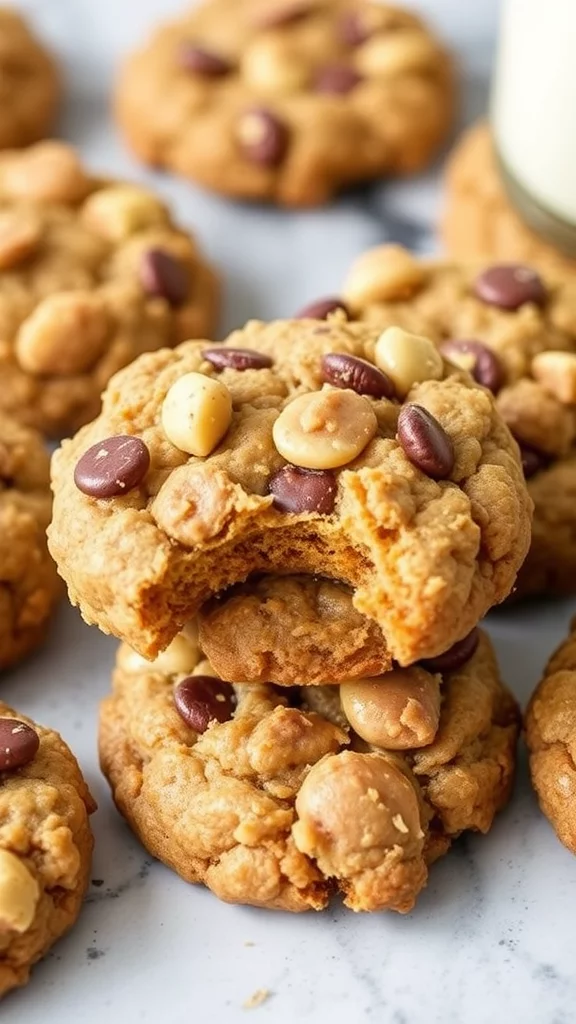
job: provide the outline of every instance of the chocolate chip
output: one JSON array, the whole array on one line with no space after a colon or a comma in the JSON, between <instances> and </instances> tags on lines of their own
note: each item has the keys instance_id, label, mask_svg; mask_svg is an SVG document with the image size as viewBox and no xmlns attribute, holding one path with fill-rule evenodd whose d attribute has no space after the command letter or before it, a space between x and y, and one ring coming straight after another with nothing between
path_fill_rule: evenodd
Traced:
<instances>
[{"instance_id":1,"label":"chocolate chip","mask_svg":"<svg viewBox=\"0 0 576 1024\"><path fill-rule=\"evenodd\" d=\"M520 264L514 264L510 263L491 266L478 276L474 284L474 291L477 297L484 302L502 309L513 311L527 303L543 305L546 300L546 290L543 282L539 275L530 267Z\"/></svg>"},{"instance_id":2,"label":"chocolate chip","mask_svg":"<svg viewBox=\"0 0 576 1024\"><path fill-rule=\"evenodd\" d=\"M30 763L34 758L39 748L40 742L38 735L35 730L23 722L10 718L0 718L0 771L6 771L20 768Z\"/></svg>"},{"instance_id":3,"label":"chocolate chip","mask_svg":"<svg viewBox=\"0 0 576 1024\"><path fill-rule=\"evenodd\" d=\"M367 395L377 399L394 397L394 387L390 379L374 365L362 359L343 353L328 353L323 356L321 364L323 380L336 387L349 388L362 395Z\"/></svg>"},{"instance_id":4,"label":"chocolate chip","mask_svg":"<svg viewBox=\"0 0 576 1024\"><path fill-rule=\"evenodd\" d=\"M104 440L94 445L84 453L76 465L74 473L74 481L79 490L92 497L105 498L123 494L139 485L148 471L150 463L150 453L143 441L136 437L124 435L118 435Z\"/></svg>"},{"instance_id":5,"label":"chocolate chip","mask_svg":"<svg viewBox=\"0 0 576 1024\"><path fill-rule=\"evenodd\" d=\"M549 464L549 457L542 453L519 442L523 472L526 480L531 478L539 472L547 468Z\"/></svg>"},{"instance_id":6,"label":"chocolate chip","mask_svg":"<svg viewBox=\"0 0 576 1024\"><path fill-rule=\"evenodd\" d=\"M320 299L311 303L302 309L295 317L299 319L310 319L325 320L332 312L341 311L348 317L350 317L350 312L344 301L336 297L328 297L330 298Z\"/></svg>"},{"instance_id":7,"label":"chocolate chip","mask_svg":"<svg viewBox=\"0 0 576 1024\"><path fill-rule=\"evenodd\" d=\"M178 54L180 66L185 70L206 77L222 77L228 74L232 69L231 63L220 55L201 46L185 40L181 45Z\"/></svg>"},{"instance_id":8,"label":"chocolate chip","mask_svg":"<svg viewBox=\"0 0 576 1024\"><path fill-rule=\"evenodd\" d=\"M269 110L264 108L257 108L246 112L241 119L239 131L239 140L244 153L251 161L264 167L277 167L283 160L288 148L289 140L289 132L287 126Z\"/></svg>"},{"instance_id":9,"label":"chocolate chip","mask_svg":"<svg viewBox=\"0 0 576 1024\"><path fill-rule=\"evenodd\" d=\"M274 496L274 505L278 510L295 514L308 513L316 513L329 516L334 508L337 491L337 483L333 472L321 470L310 470L288 465L271 478L268 485L269 493Z\"/></svg>"},{"instance_id":10,"label":"chocolate chip","mask_svg":"<svg viewBox=\"0 0 576 1024\"><path fill-rule=\"evenodd\" d=\"M147 251L143 254L140 266L140 279L144 290L149 296L163 298L173 307L179 307L184 303L189 293L189 281L187 269L174 256L162 249L155 248Z\"/></svg>"},{"instance_id":11,"label":"chocolate chip","mask_svg":"<svg viewBox=\"0 0 576 1024\"><path fill-rule=\"evenodd\" d=\"M197 675L185 678L174 688L174 700L176 708L182 719L197 733L204 733L211 722L216 721L222 723L232 718L236 705L236 700L233 686L214 677Z\"/></svg>"},{"instance_id":12,"label":"chocolate chip","mask_svg":"<svg viewBox=\"0 0 576 1024\"><path fill-rule=\"evenodd\" d=\"M422 660L420 663L427 671L434 673L445 673L452 672L460 668L470 659L477 649L480 637L478 629L474 628L468 635L461 640L457 642L448 650L442 654L436 657Z\"/></svg>"},{"instance_id":13,"label":"chocolate chip","mask_svg":"<svg viewBox=\"0 0 576 1024\"><path fill-rule=\"evenodd\" d=\"M318 71L315 77L314 83L316 92L337 95L344 95L350 92L363 80L362 76L354 69L346 65L339 65L335 64L326 66Z\"/></svg>"},{"instance_id":14,"label":"chocolate chip","mask_svg":"<svg viewBox=\"0 0 576 1024\"><path fill-rule=\"evenodd\" d=\"M503 372L501 364L495 353L487 346L477 340L462 340L455 339L445 342L441 347L441 352L449 360L454 357L454 362L458 363L458 356L461 354L470 358L470 366L465 366L477 382L495 394L500 390L503 382Z\"/></svg>"},{"instance_id":15,"label":"chocolate chip","mask_svg":"<svg viewBox=\"0 0 576 1024\"><path fill-rule=\"evenodd\" d=\"M397 437L408 459L422 471L434 479L446 479L450 474L454 465L454 451L452 442L441 425L429 411L417 404L408 404L402 408L398 420Z\"/></svg>"},{"instance_id":16,"label":"chocolate chip","mask_svg":"<svg viewBox=\"0 0 576 1024\"><path fill-rule=\"evenodd\" d=\"M273 360L268 356L250 349L238 348L214 348L204 350L202 354L204 358L219 370L230 368L240 371L268 368L273 365Z\"/></svg>"},{"instance_id":17,"label":"chocolate chip","mask_svg":"<svg viewBox=\"0 0 576 1024\"><path fill-rule=\"evenodd\" d=\"M362 45L369 38L371 34L365 19L360 12L351 11L344 14L340 20L339 29L339 34L343 43L351 47L356 47Z\"/></svg>"}]
</instances>

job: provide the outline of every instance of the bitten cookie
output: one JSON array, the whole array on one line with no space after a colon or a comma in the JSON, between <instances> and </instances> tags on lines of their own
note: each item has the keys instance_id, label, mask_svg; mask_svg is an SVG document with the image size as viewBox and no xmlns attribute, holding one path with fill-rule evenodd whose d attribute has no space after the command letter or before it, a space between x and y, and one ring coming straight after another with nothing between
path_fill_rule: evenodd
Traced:
<instances>
[{"instance_id":1,"label":"bitten cookie","mask_svg":"<svg viewBox=\"0 0 576 1024\"><path fill-rule=\"evenodd\" d=\"M191 882L203 882L225 901L293 911L325 908L336 889L354 911L390 909L408 913L427 880L429 865L448 850L453 840L465 830L487 831L510 795L519 718L515 702L501 682L490 643L484 636L467 663L441 677L419 669L396 670L383 678L335 687L307 687L291 691L289 699L273 685L232 685L218 680L191 640L181 637L152 666L124 646L119 651L112 695L101 706L100 757L118 807L149 851ZM410 725L401 726L399 713L413 689L428 696Z\"/></svg>"},{"instance_id":2,"label":"bitten cookie","mask_svg":"<svg viewBox=\"0 0 576 1024\"><path fill-rule=\"evenodd\" d=\"M258 572L324 575L353 588L354 608L379 624L392 657L403 665L441 653L468 633L487 610L508 595L529 545L531 510L516 445L498 414L491 394L477 387L470 376L443 360L432 342L337 319L327 325L311 319L250 324L219 347L196 342L141 358L113 379L100 418L64 445L54 460L55 507L49 546L83 615L150 658L162 650L208 598Z\"/></svg>"},{"instance_id":3,"label":"bitten cookie","mask_svg":"<svg viewBox=\"0 0 576 1024\"><path fill-rule=\"evenodd\" d=\"M7 667L38 646L44 638L51 615L62 590L55 566L47 550L46 530L50 520L52 501L49 483L49 457L39 436L0 413L0 669Z\"/></svg>"},{"instance_id":4,"label":"bitten cookie","mask_svg":"<svg viewBox=\"0 0 576 1024\"><path fill-rule=\"evenodd\" d=\"M441 230L443 240L450 255L463 259L516 260L543 267L562 275L576 274L576 260L566 257L529 228L519 217L507 196L498 167L491 134L487 123L481 122L467 131L456 146L448 162L445 181L446 195Z\"/></svg>"},{"instance_id":5,"label":"bitten cookie","mask_svg":"<svg viewBox=\"0 0 576 1024\"><path fill-rule=\"evenodd\" d=\"M103 181L90 176L72 148L62 143L46 142L25 150L0 153L0 409L54 437L71 432L98 414L101 393L112 375L141 353L177 343L191 335L202 336L214 328L218 288L213 271L204 263L192 238L175 226L165 205L141 186Z\"/></svg>"},{"instance_id":6,"label":"bitten cookie","mask_svg":"<svg viewBox=\"0 0 576 1024\"><path fill-rule=\"evenodd\" d=\"M88 817L96 808L75 758L57 732L36 725L0 702L0 996L28 981L31 968L76 921L88 883L93 843Z\"/></svg>"},{"instance_id":7,"label":"bitten cookie","mask_svg":"<svg viewBox=\"0 0 576 1024\"><path fill-rule=\"evenodd\" d=\"M544 674L531 699L526 715L526 739L529 750L532 781L543 813L547 816L562 843L576 855L576 619L572 621L570 636L551 657Z\"/></svg>"},{"instance_id":8,"label":"bitten cookie","mask_svg":"<svg viewBox=\"0 0 576 1024\"><path fill-rule=\"evenodd\" d=\"M26 22L16 11L9 8L0 8L0 102L2 113L0 120L0 148L19 147L35 142L49 133L54 123L61 92L60 76L52 58L32 33Z\"/></svg>"},{"instance_id":9,"label":"bitten cookie","mask_svg":"<svg viewBox=\"0 0 576 1024\"><path fill-rule=\"evenodd\" d=\"M270 200L289 206L307 206L327 202L342 186L388 174L413 172L426 164L446 134L452 118L454 86L451 59L417 16L390 5L356 0L211 0L158 30L147 44L126 62L116 91L116 111L122 130L135 153L147 163L168 168L217 191L237 198Z\"/></svg>"}]
</instances>

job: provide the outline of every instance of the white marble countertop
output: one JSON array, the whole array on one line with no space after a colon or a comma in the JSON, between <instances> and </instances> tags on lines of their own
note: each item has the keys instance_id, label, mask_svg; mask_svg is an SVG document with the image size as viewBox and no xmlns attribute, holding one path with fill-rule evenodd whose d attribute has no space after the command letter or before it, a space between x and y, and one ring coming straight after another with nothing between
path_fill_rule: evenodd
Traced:
<instances>
[{"instance_id":1,"label":"white marble countertop","mask_svg":"<svg viewBox=\"0 0 576 1024\"><path fill-rule=\"evenodd\" d=\"M559 843L537 808L522 756L515 799L487 837L466 838L433 870L430 883L411 916L356 916L337 907L321 915L292 916L223 905L202 888L188 886L160 865L152 863L116 814L96 762L95 727L98 700L106 693L115 642L82 624L76 613L63 606L47 650L2 680L2 697L43 722L59 729L78 755L100 807L93 820L97 841L91 893L77 927L35 970L31 984L2 1004L0 1019L19 1024L99 1024L103 1019L128 1024L161 1021L165 1024L235 1024L251 1013L264 1024L292 1024L296 1021L348 1024L366 1020L386 1024L489 1024L523 1020L530 1024L568 1024L575 1019L576 983L573 960L573 909L576 904L576 861ZM68 100L62 129L102 171L148 178L175 204L182 219L194 227L226 278L226 310L222 329L239 325L246 317L289 314L309 299L337 290L351 258L368 245L394 237L424 250L434 247L432 227L440 198L436 171L413 182L376 187L348 196L330 209L294 214L232 205L165 176L151 177L130 162L110 123L107 107L110 80L119 57L159 17L181 6L180 0L28 0L19 5L32 14L67 68ZM563 638L573 606L552 603L495 615L490 622L506 678L524 703L551 649ZM465 83L464 119L484 108L498 1L429 0L421 4L460 54ZM242 1005L257 989L268 989L269 999L249 1012Z\"/></svg>"}]
</instances>

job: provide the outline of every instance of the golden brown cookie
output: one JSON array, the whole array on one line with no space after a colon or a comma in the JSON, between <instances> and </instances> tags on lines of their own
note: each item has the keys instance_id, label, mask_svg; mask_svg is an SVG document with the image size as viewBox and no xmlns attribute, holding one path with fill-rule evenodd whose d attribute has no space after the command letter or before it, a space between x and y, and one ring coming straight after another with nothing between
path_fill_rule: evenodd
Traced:
<instances>
[{"instance_id":1,"label":"golden brown cookie","mask_svg":"<svg viewBox=\"0 0 576 1024\"><path fill-rule=\"evenodd\" d=\"M335 890L353 910L410 910L427 879L429 865L448 850L453 840L465 830L488 831L495 815L508 800L513 777L518 723L517 705L501 682L491 645L484 635L471 659L457 670L436 676L417 668L394 672L371 685L352 683L344 687L306 687L287 692L270 685L234 685L218 681L192 639L180 638L152 665L124 646L119 650L112 695L101 705L100 757L118 807L149 851L191 882L203 882L223 900L294 911L325 908ZM426 689L430 700L419 718L406 716L400 729L399 706L405 704L406 688Z\"/></svg>"},{"instance_id":2,"label":"golden brown cookie","mask_svg":"<svg viewBox=\"0 0 576 1024\"><path fill-rule=\"evenodd\" d=\"M38 646L44 638L51 615L62 590L55 566L47 550L46 530L50 521L52 501L49 482L49 457L40 437L33 431L21 426L0 412L0 669L7 667Z\"/></svg>"},{"instance_id":3,"label":"golden brown cookie","mask_svg":"<svg viewBox=\"0 0 576 1024\"><path fill-rule=\"evenodd\" d=\"M446 248L453 257L469 260L517 260L542 267L547 267L561 275L576 274L576 260L564 256L527 226L516 212L506 193L498 167L491 133L487 123L481 121L466 132L456 146L447 165L446 178L446 194L441 231Z\"/></svg>"},{"instance_id":4,"label":"golden brown cookie","mask_svg":"<svg viewBox=\"0 0 576 1024\"><path fill-rule=\"evenodd\" d=\"M61 89L60 75L52 58L32 33L27 23L14 9L2 7L0 11L0 104L2 111L0 122L0 148L21 147L37 141L47 135L52 129L60 99Z\"/></svg>"},{"instance_id":5,"label":"golden brown cookie","mask_svg":"<svg viewBox=\"0 0 576 1024\"><path fill-rule=\"evenodd\" d=\"M0 702L0 996L28 981L31 968L75 922L79 914L89 878L93 840L88 818L95 806L76 760L58 733L35 724Z\"/></svg>"},{"instance_id":6,"label":"golden brown cookie","mask_svg":"<svg viewBox=\"0 0 576 1024\"><path fill-rule=\"evenodd\" d=\"M213 270L205 264L192 238L174 224L165 205L153 194L134 184L104 182L89 175L71 146L49 141L23 150L0 153L0 379L0 409L54 437L71 432L98 414L101 393L112 374L143 352L176 344L192 334L201 337L214 329L218 288Z\"/></svg>"},{"instance_id":7,"label":"golden brown cookie","mask_svg":"<svg viewBox=\"0 0 576 1024\"><path fill-rule=\"evenodd\" d=\"M516 445L497 412L491 394L475 386L471 376L443 360L431 342L337 318L326 324L313 320L250 323L220 347L196 342L142 357L115 378L105 395L102 416L64 445L54 460L55 509L49 544L74 600L87 620L119 636L145 656L155 657L209 597L255 573L321 574L354 588L354 608L379 624L393 658L403 665L439 654L468 633L488 609L508 595L529 545L531 510ZM401 366L388 367L399 345L403 351Z\"/></svg>"},{"instance_id":8,"label":"golden brown cookie","mask_svg":"<svg viewBox=\"0 0 576 1024\"><path fill-rule=\"evenodd\" d=\"M134 152L148 164L166 167L219 192L239 198L270 200L288 206L309 206L326 202L343 186L388 174L413 172L426 164L446 134L452 119L454 84L450 57L417 16L393 6L357 0L210 0L158 29L151 39L125 63L116 92L116 112L121 127Z\"/></svg>"},{"instance_id":9,"label":"golden brown cookie","mask_svg":"<svg viewBox=\"0 0 576 1024\"><path fill-rule=\"evenodd\" d=\"M572 623L569 637L552 656L532 697L526 715L526 738L529 750L531 776L543 813L547 816L562 843L576 854L576 618Z\"/></svg>"}]
</instances>

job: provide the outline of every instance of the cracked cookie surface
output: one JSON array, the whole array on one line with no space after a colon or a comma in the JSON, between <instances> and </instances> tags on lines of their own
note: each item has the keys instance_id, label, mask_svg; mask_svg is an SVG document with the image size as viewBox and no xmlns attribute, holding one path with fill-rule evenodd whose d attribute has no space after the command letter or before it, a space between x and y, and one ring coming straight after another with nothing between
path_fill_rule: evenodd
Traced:
<instances>
[{"instance_id":1,"label":"cracked cookie surface","mask_svg":"<svg viewBox=\"0 0 576 1024\"><path fill-rule=\"evenodd\" d=\"M497 413L492 397L463 372L444 362L430 342L393 333L384 338L378 329L337 319L327 324L309 320L249 324L220 347L195 342L141 358L114 378L105 396L102 416L64 445L53 460L55 507L49 547L84 617L123 639L145 656L154 657L213 595L257 572L324 575L353 588L355 608L379 624L392 656L403 665L439 654L470 631L489 607L507 597L529 544L531 510L515 443ZM370 360L385 362L400 342L404 357L397 385Z\"/></svg>"},{"instance_id":2,"label":"cracked cookie surface","mask_svg":"<svg viewBox=\"0 0 576 1024\"><path fill-rule=\"evenodd\" d=\"M100 758L118 807L149 851L191 882L203 882L223 900L292 911L325 908L335 890L353 910L410 910L427 879L429 865L448 850L453 840L467 829L488 832L495 814L510 797L518 726L517 705L500 680L489 640L482 635L473 656L457 670L436 677L418 670L443 694L438 727L431 742L421 746L389 749L363 739L350 725L350 717L363 734L379 725L372 706L394 703L395 673L376 681L379 693L360 705L335 687L303 687L288 691L269 685L235 685L219 682L194 639L181 637L151 665L124 645L119 651L111 696L101 704Z\"/></svg>"},{"instance_id":3,"label":"cracked cookie surface","mask_svg":"<svg viewBox=\"0 0 576 1024\"><path fill-rule=\"evenodd\" d=\"M25 20L13 9L1 7L0 12L0 101L2 108L2 117L0 123L0 149L24 146L37 141L49 133L53 125L61 93L60 76L54 61L34 35Z\"/></svg>"},{"instance_id":4,"label":"cracked cookie surface","mask_svg":"<svg viewBox=\"0 0 576 1024\"><path fill-rule=\"evenodd\" d=\"M43 142L25 150L0 152L0 374L3 382L0 409L53 437L72 432L99 413L101 392L115 372L143 352L177 344L192 334L201 335L214 328L217 302L216 276L203 260L192 238L174 224L166 207L155 195L136 185L106 182L89 175L72 148L59 142Z\"/></svg>"},{"instance_id":5,"label":"cracked cookie surface","mask_svg":"<svg viewBox=\"0 0 576 1024\"><path fill-rule=\"evenodd\" d=\"M195 8L178 20L165 25L125 64L117 87L116 111L122 130L136 154L147 163L166 167L219 192L245 199L268 199L290 207L323 204L345 185L389 174L411 172L425 166L447 132L452 118L454 85L450 56L415 15L390 5L348 0L214 0Z\"/></svg>"},{"instance_id":6,"label":"cracked cookie surface","mask_svg":"<svg viewBox=\"0 0 576 1024\"><path fill-rule=\"evenodd\" d=\"M46 531L51 516L52 500L49 483L49 457L40 437L33 431L21 426L0 412L0 669L6 668L37 647L44 638L52 612L62 591L54 563L47 550Z\"/></svg>"},{"instance_id":7,"label":"cracked cookie surface","mask_svg":"<svg viewBox=\"0 0 576 1024\"><path fill-rule=\"evenodd\" d=\"M93 843L88 817L95 807L76 760L59 735L54 731L39 726L0 702L0 997L10 990L27 982L31 968L77 920L88 883Z\"/></svg>"}]
</instances>

